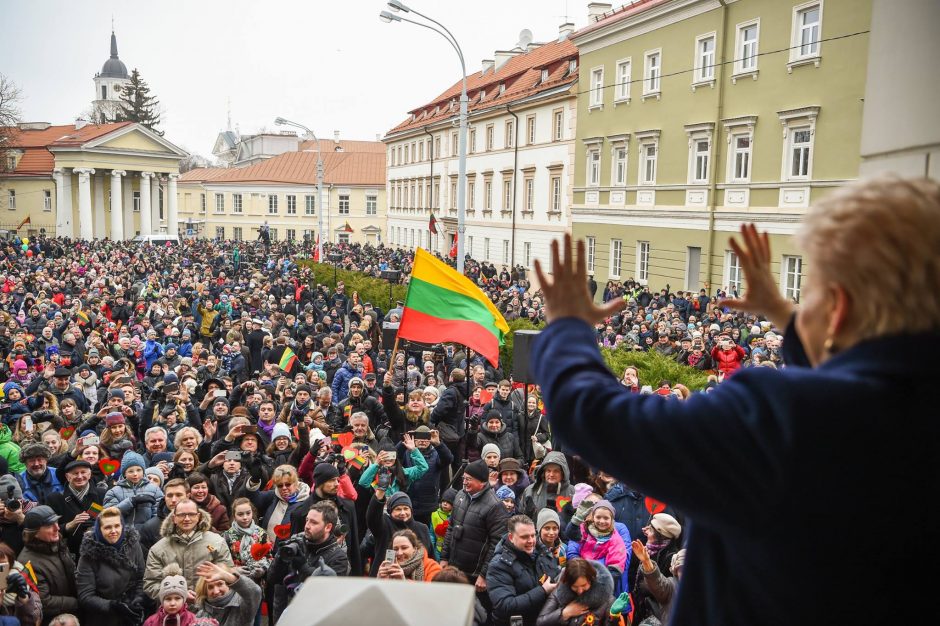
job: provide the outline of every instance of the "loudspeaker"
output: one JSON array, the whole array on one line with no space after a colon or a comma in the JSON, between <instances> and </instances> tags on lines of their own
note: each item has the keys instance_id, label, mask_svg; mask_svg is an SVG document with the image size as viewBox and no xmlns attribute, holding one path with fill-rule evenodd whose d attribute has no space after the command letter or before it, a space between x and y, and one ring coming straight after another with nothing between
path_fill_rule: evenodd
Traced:
<instances>
[{"instance_id":1,"label":"loudspeaker","mask_svg":"<svg viewBox=\"0 0 940 626\"><path fill-rule=\"evenodd\" d=\"M395 283L397 283L400 277L401 272L398 270L386 270L381 272L381 279L389 281Z\"/></svg>"},{"instance_id":2,"label":"loudspeaker","mask_svg":"<svg viewBox=\"0 0 940 626\"><path fill-rule=\"evenodd\" d=\"M382 329L382 345L383 349L391 350L393 348L398 331L399 326L399 322L384 322Z\"/></svg>"},{"instance_id":3,"label":"loudspeaker","mask_svg":"<svg viewBox=\"0 0 940 626\"><path fill-rule=\"evenodd\" d=\"M531 369L530 358L532 346L535 339L542 331L526 330L519 330L514 332L513 337L513 358L512 377L515 382L534 382L534 376Z\"/></svg>"}]
</instances>

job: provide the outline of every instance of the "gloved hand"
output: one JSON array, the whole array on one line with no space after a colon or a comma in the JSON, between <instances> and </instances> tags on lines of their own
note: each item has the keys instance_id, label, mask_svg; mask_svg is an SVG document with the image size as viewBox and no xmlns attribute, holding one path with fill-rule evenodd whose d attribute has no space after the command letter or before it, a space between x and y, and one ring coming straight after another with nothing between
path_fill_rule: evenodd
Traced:
<instances>
[{"instance_id":1,"label":"gloved hand","mask_svg":"<svg viewBox=\"0 0 940 626\"><path fill-rule=\"evenodd\" d=\"M589 512L592 507L594 503L589 501L583 501L577 508L575 513L572 517L571 522L579 526L584 522L585 518Z\"/></svg>"},{"instance_id":2,"label":"gloved hand","mask_svg":"<svg viewBox=\"0 0 940 626\"><path fill-rule=\"evenodd\" d=\"M7 577L7 592L16 594L17 597L24 598L29 596L29 588L23 575L16 571L12 571Z\"/></svg>"},{"instance_id":3,"label":"gloved hand","mask_svg":"<svg viewBox=\"0 0 940 626\"><path fill-rule=\"evenodd\" d=\"M262 481L264 477L263 463L259 457L253 457L248 463L247 472L248 470L249 475L253 481Z\"/></svg>"},{"instance_id":4,"label":"gloved hand","mask_svg":"<svg viewBox=\"0 0 940 626\"><path fill-rule=\"evenodd\" d=\"M155 496L149 493L144 492L136 494L132 497L132 503L136 506L143 504L151 505L155 504L156 500Z\"/></svg>"},{"instance_id":5,"label":"gloved hand","mask_svg":"<svg viewBox=\"0 0 940 626\"><path fill-rule=\"evenodd\" d=\"M110 604L112 612L123 617L126 623L135 624L140 624L143 620L143 611L125 602L114 600L112 600Z\"/></svg>"}]
</instances>

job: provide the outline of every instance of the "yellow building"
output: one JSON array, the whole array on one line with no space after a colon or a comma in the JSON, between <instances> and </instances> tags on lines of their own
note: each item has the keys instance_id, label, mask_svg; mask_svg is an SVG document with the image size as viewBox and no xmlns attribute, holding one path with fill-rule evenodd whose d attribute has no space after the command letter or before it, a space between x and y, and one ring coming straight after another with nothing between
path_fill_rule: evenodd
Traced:
<instances>
[{"instance_id":1,"label":"yellow building","mask_svg":"<svg viewBox=\"0 0 940 626\"><path fill-rule=\"evenodd\" d=\"M303 142L300 151L283 153L246 167L194 169L181 175L178 196L181 233L187 236L241 240L256 239L261 225L267 221L272 239L305 239L313 243L322 223L326 241L381 244L386 217L385 172L385 148L381 142L320 140L320 147L324 169L320 202L317 201L316 181L317 154L312 142Z\"/></svg>"},{"instance_id":2,"label":"yellow building","mask_svg":"<svg viewBox=\"0 0 940 626\"><path fill-rule=\"evenodd\" d=\"M858 175L871 9L871 1L793 0L642 0L615 10L596 2L590 24L571 36L581 55L572 229L576 237L586 239L590 266L598 281L636 279L657 289L669 284L674 290L740 289L743 279L739 261L726 243L742 222L753 222L770 233L774 254L773 267L785 295L798 300L806 267L791 237L810 203Z\"/></svg>"},{"instance_id":3,"label":"yellow building","mask_svg":"<svg viewBox=\"0 0 940 626\"><path fill-rule=\"evenodd\" d=\"M96 125L78 122L74 125L54 126L47 123L20 123L16 129L5 129L4 135L8 138L3 147L4 168L0 169L0 204L3 216L0 220L0 229L16 231L23 236L43 235L86 239L99 238L130 239L137 235L176 231L176 182L179 175L178 163L187 153L140 124L125 122Z\"/></svg>"}]
</instances>

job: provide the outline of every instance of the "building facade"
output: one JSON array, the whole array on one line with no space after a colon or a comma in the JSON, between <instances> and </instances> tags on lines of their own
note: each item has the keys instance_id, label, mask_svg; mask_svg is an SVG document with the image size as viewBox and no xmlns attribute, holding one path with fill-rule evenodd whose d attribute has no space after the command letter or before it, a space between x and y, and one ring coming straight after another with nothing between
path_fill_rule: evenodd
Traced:
<instances>
[{"instance_id":1,"label":"building facade","mask_svg":"<svg viewBox=\"0 0 940 626\"><path fill-rule=\"evenodd\" d=\"M75 125L55 126L45 123L22 123L9 132L8 148L4 152L6 167L0 175L0 192L3 204L0 228L24 235L42 234L62 237L130 239L134 236L176 231L176 189L180 159L187 156L186 152L139 124L128 122L93 125L79 121Z\"/></svg>"},{"instance_id":2,"label":"building facade","mask_svg":"<svg viewBox=\"0 0 940 626\"><path fill-rule=\"evenodd\" d=\"M178 191L181 233L185 236L240 240L257 239L262 223L267 222L272 239L316 240L321 218L326 241L380 244L386 219L385 172L385 152L382 143L357 141L343 142L320 141L320 151L324 167L324 186L318 199L316 187L317 153L314 142L303 142L301 151L288 152L265 159L255 165L225 168L199 168L182 174Z\"/></svg>"},{"instance_id":3,"label":"building facade","mask_svg":"<svg viewBox=\"0 0 940 626\"><path fill-rule=\"evenodd\" d=\"M493 60L483 60L483 70L467 77L470 114L467 139L466 254L495 264L531 266L535 259L547 259L549 243L568 227L576 108L578 51L568 38L574 26L564 24L556 41L543 44L532 43L526 30L513 50L495 52ZM411 111L408 118L386 134L389 212L386 240L393 246L411 249L420 246L446 255L451 249L457 229L458 145L458 101L462 84L456 83L432 101ZM428 229L432 212L437 222L437 235Z\"/></svg>"},{"instance_id":4,"label":"building facade","mask_svg":"<svg viewBox=\"0 0 940 626\"><path fill-rule=\"evenodd\" d=\"M635 279L654 288L741 290L743 279L739 261L726 243L744 221L770 233L774 267L783 294L798 301L803 277L810 272L791 239L810 203L858 175L871 2L744 0L645 0L596 16L595 21L572 36L581 53L581 94L579 98L572 229L575 236L587 241L588 264L598 281Z\"/></svg>"},{"instance_id":5,"label":"building facade","mask_svg":"<svg viewBox=\"0 0 940 626\"><path fill-rule=\"evenodd\" d=\"M125 65L119 58L115 32L111 31L110 56L103 65L102 70L94 76L95 96L93 103L94 121L107 121L114 120L121 109L120 98L124 87L130 83L130 78Z\"/></svg>"}]
</instances>

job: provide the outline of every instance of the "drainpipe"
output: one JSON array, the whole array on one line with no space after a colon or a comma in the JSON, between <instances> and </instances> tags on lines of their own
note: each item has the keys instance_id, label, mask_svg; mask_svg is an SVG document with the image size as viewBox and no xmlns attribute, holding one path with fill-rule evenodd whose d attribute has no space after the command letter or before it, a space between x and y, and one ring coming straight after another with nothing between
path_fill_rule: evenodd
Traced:
<instances>
[{"instance_id":1,"label":"drainpipe","mask_svg":"<svg viewBox=\"0 0 940 626\"><path fill-rule=\"evenodd\" d=\"M422 127L425 134L427 134L431 139L429 146L430 168L430 183L429 194L430 196L427 200L431 211L433 214L434 206L433 198L434 190L434 176L433 172L434 158L434 138L432 133L426 127ZM429 248L431 247L430 242L430 237L433 233L429 233Z\"/></svg>"},{"instance_id":2,"label":"drainpipe","mask_svg":"<svg viewBox=\"0 0 940 626\"><path fill-rule=\"evenodd\" d=\"M713 285L713 253L716 235L715 229L717 196L717 177L721 156L722 145L721 136L721 121L723 114L725 92L724 87L724 75L726 59L725 55L728 20L727 0L718 0L722 8L722 21L719 39L721 43L720 56L717 67L716 80L718 88L714 140L714 157L709 179L708 226L708 232L705 252L707 261L705 279L708 285L707 294L711 296Z\"/></svg>"},{"instance_id":3,"label":"drainpipe","mask_svg":"<svg viewBox=\"0 0 940 626\"><path fill-rule=\"evenodd\" d=\"M514 165L512 179L512 215L511 238L511 244L510 275L515 267L516 218L516 198L517 194L516 183L516 176L518 168L518 139L519 119L517 115L511 110L511 106L507 104L506 107L507 113L513 116L514 120L513 133L513 143L514 154L513 161Z\"/></svg>"}]
</instances>

